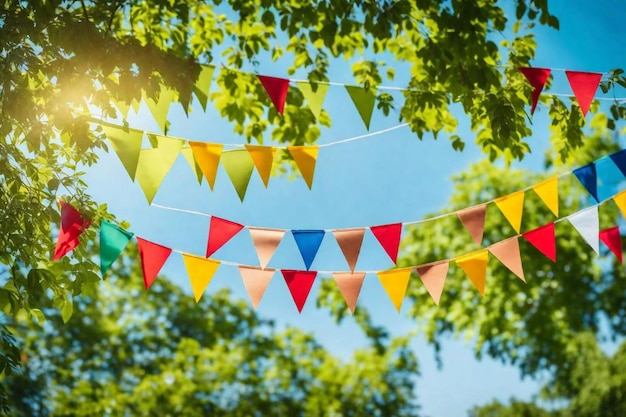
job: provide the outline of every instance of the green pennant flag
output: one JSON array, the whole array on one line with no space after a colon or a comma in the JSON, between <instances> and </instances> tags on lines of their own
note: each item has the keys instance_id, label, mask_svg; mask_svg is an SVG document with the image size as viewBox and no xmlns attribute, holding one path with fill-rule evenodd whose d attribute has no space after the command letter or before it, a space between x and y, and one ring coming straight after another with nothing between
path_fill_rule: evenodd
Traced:
<instances>
[{"instance_id":1,"label":"green pennant flag","mask_svg":"<svg viewBox=\"0 0 626 417\"><path fill-rule=\"evenodd\" d=\"M236 149L238 150L227 151L222 153L221 160L223 166L226 171L242 202L243 202L245 195L254 167L253 161L246 149Z\"/></svg>"},{"instance_id":2,"label":"green pennant flag","mask_svg":"<svg viewBox=\"0 0 626 417\"><path fill-rule=\"evenodd\" d=\"M138 181L150 205L163 180L171 168L181 150L184 141L157 135L158 145L156 148L146 149L141 149L136 176Z\"/></svg>"},{"instance_id":3,"label":"green pennant flag","mask_svg":"<svg viewBox=\"0 0 626 417\"><path fill-rule=\"evenodd\" d=\"M107 125L103 125L104 132L130 177L134 182L136 173L140 150L143 138L143 131L129 128L125 128Z\"/></svg>"},{"instance_id":4,"label":"green pennant flag","mask_svg":"<svg viewBox=\"0 0 626 417\"><path fill-rule=\"evenodd\" d=\"M355 86L345 86L345 87L358 111L368 131L369 130L370 122L375 103L376 95L375 89L371 89L367 90L361 87Z\"/></svg>"},{"instance_id":5,"label":"green pennant flag","mask_svg":"<svg viewBox=\"0 0 626 417\"><path fill-rule=\"evenodd\" d=\"M208 99L208 95L214 72L215 67L211 65L202 65L202 68L198 76L196 83L194 84L193 91L200 103L205 112Z\"/></svg>"},{"instance_id":6,"label":"green pennant flag","mask_svg":"<svg viewBox=\"0 0 626 417\"><path fill-rule=\"evenodd\" d=\"M166 125L168 112L171 104L174 101L176 93L171 89L162 86L156 102L153 98L143 97L147 105L158 125L166 133Z\"/></svg>"},{"instance_id":7,"label":"green pennant flag","mask_svg":"<svg viewBox=\"0 0 626 417\"><path fill-rule=\"evenodd\" d=\"M103 277L113 263L119 256L126 246L134 234L115 225L106 221L102 221L100 229L100 264L101 274Z\"/></svg>"},{"instance_id":8,"label":"green pennant flag","mask_svg":"<svg viewBox=\"0 0 626 417\"><path fill-rule=\"evenodd\" d=\"M318 119L321 112L323 102L325 97L328 90L329 84L322 84L305 82L301 81L302 82L297 82L297 86L303 95L310 109L314 116Z\"/></svg>"},{"instance_id":9,"label":"green pennant flag","mask_svg":"<svg viewBox=\"0 0 626 417\"><path fill-rule=\"evenodd\" d=\"M197 163L194 157L193 151L192 151L191 147L187 146L182 148L181 152L184 157L194 172L196 176L198 182L201 186L203 177L203 173L200 167Z\"/></svg>"}]
</instances>

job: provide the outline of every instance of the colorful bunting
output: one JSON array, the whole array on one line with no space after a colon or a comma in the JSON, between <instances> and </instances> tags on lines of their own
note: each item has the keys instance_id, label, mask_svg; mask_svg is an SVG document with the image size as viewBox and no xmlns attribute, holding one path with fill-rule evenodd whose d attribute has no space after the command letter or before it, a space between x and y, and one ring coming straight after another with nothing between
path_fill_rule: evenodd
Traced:
<instances>
[{"instance_id":1,"label":"colorful bunting","mask_svg":"<svg viewBox=\"0 0 626 417\"><path fill-rule=\"evenodd\" d=\"M137 236L137 240L142 267L142 272L146 290L150 288L154 280L169 257L172 251L171 249L156 243L148 241Z\"/></svg>"},{"instance_id":2,"label":"colorful bunting","mask_svg":"<svg viewBox=\"0 0 626 417\"><path fill-rule=\"evenodd\" d=\"M210 225L208 239L206 254L206 258L208 258L232 238L243 229L243 225L227 220L218 217L212 216L210 221Z\"/></svg>"},{"instance_id":3,"label":"colorful bunting","mask_svg":"<svg viewBox=\"0 0 626 417\"><path fill-rule=\"evenodd\" d=\"M301 312L310 292L312 286L317 275L317 271L281 270L282 274L291 294L299 313Z\"/></svg>"},{"instance_id":4,"label":"colorful bunting","mask_svg":"<svg viewBox=\"0 0 626 417\"><path fill-rule=\"evenodd\" d=\"M407 268L401 268L378 272L377 275L381 284L385 290L399 314L403 301L413 268L409 267Z\"/></svg>"},{"instance_id":5,"label":"colorful bunting","mask_svg":"<svg viewBox=\"0 0 626 417\"><path fill-rule=\"evenodd\" d=\"M110 267L119 256L134 235L134 234L115 225L106 221L102 221L100 228L100 266L101 274L103 277Z\"/></svg>"},{"instance_id":6,"label":"colorful bunting","mask_svg":"<svg viewBox=\"0 0 626 417\"><path fill-rule=\"evenodd\" d=\"M456 212L458 217L476 244L481 245L483 236L487 204L482 204L477 206L464 209Z\"/></svg>"},{"instance_id":7,"label":"colorful bunting","mask_svg":"<svg viewBox=\"0 0 626 417\"><path fill-rule=\"evenodd\" d=\"M618 226L615 226L608 229L603 230L599 232L599 238L602 242L606 244L608 248L612 251L622 265L623 261L622 244L621 237Z\"/></svg>"},{"instance_id":8,"label":"colorful bunting","mask_svg":"<svg viewBox=\"0 0 626 417\"><path fill-rule=\"evenodd\" d=\"M367 130L369 130L371 118L375 104L376 96L376 89L367 89L356 86L346 86L345 87L359 113L359 114L365 125Z\"/></svg>"},{"instance_id":9,"label":"colorful bunting","mask_svg":"<svg viewBox=\"0 0 626 417\"><path fill-rule=\"evenodd\" d=\"M132 180L134 181L136 173L143 137L143 131L129 128L124 128L107 125L102 125L104 132L121 162Z\"/></svg>"},{"instance_id":10,"label":"colorful bunting","mask_svg":"<svg viewBox=\"0 0 626 417\"><path fill-rule=\"evenodd\" d=\"M350 273L346 272L347 273L333 273L333 277L348 306L351 313L354 314L357 300L361 290L364 279L366 274L363 272Z\"/></svg>"},{"instance_id":11,"label":"colorful bunting","mask_svg":"<svg viewBox=\"0 0 626 417\"><path fill-rule=\"evenodd\" d=\"M439 305L449 267L449 262L446 261L418 266L415 268L422 282L436 305Z\"/></svg>"},{"instance_id":12,"label":"colorful bunting","mask_svg":"<svg viewBox=\"0 0 626 417\"><path fill-rule=\"evenodd\" d=\"M141 150L137 167L136 178L144 193L149 204L151 204L163 180L176 160L182 148L183 141L162 136L157 136L158 146L155 148Z\"/></svg>"},{"instance_id":13,"label":"colorful bunting","mask_svg":"<svg viewBox=\"0 0 626 417\"><path fill-rule=\"evenodd\" d=\"M313 179L319 147L317 146L288 146L287 148L293 158L310 190L312 187Z\"/></svg>"},{"instance_id":14,"label":"colorful bunting","mask_svg":"<svg viewBox=\"0 0 626 417\"><path fill-rule=\"evenodd\" d=\"M548 224L524 233L522 235L523 237L544 255L554 262L556 262L555 223L552 222Z\"/></svg>"},{"instance_id":15,"label":"colorful bunting","mask_svg":"<svg viewBox=\"0 0 626 417\"><path fill-rule=\"evenodd\" d=\"M599 253L599 215L597 206L593 206L586 209L582 210L567 217L569 221L598 255Z\"/></svg>"},{"instance_id":16,"label":"colorful bunting","mask_svg":"<svg viewBox=\"0 0 626 417\"><path fill-rule=\"evenodd\" d=\"M267 188L271 172L276 149L275 147L251 145L245 145L246 148L266 188Z\"/></svg>"},{"instance_id":17,"label":"colorful bunting","mask_svg":"<svg viewBox=\"0 0 626 417\"><path fill-rule=\"evenodd\" d=\"M402 230L402 223L396 223L392 224L375 226L369 228L393 262L397 264L397 258Z\"/></svg>"},{"instance_id":18,"label":"colorful bunting","mask_svg":"<svg viewBox=\"0 0 626 417\"><path fill-rule=\"evenodd\" d=\"M626 149L624 149L610 155L609 156L610 158L623 175L626 176Z\"/></svg>"},{"instance_id":19,"label":"colorful bunting","mask_svg":"<svg viewBox=\"0 0 626 417\"><path fill-rule=\"evenodd\" d=\"M499 261L524 282L526 282L522 265L519 244L518 236L515 236L499 242L492 245L488 248L492 255L494 255Z\"/></svg>"},{"instance_id":20,"label":"colorful bunting","mask_svg":"<svg viewBox=\"0 0 626 417\"><path fill-rule=\"evenodd\" d=\"M597 73L573 71L565 71L567 77L573 92L577 100L583 114L583 116L586 116L592 102L602 77L602 73Z\"/></svg>"},{"instance_id":21,"label":"colorful bunting","mask_svg":"<svg viewBox=\"0 0 626 417\"><path fill-rule=\"evenodd\" d=\"M79 242L79 237L83 232L91 224L91 220L84 219L76 209L68 203L60 200L61 212L61 223L54 254L53 255L53 260L57 261L78 246Z\"/></svg>"},{"instance_id":22,"label":"colorful bunting","mask_svg":"<svg viewBox=\"0 0 626 417\"><path fill-rule=\"evenodd\" d=\"M174 101L176 94L174 90L161 86L161 89L156 99L150 98L144 96L144 99L157 124L162 131L167 135L167 118L169 109L172 102Z\"/></svg>"},{"instance_id":23,"label":"colorful bunting","mask_svg":"<svg viewBox=\"0 0 626 417\"><path fill-rule=\"evenodd\" d=\"M559 207L558 184L558 176L555 176L538 184L532 187L535 192L541 199L548 208L552 211L554 215L558 217L559 213Z\"/></svg>"},{"instance_id":24,"label":"colorful bunting","mask_svg":"<svg viewBox=\"0 0 626 417\"><path fill-rule=\"evenodd\" d=\"M365 232L365 228L361 228L357 229L346 229L334 230L333 234L349 266L351 272L354 272L362 244Z\"/></svg>"},{"instance_id":25,"label":"colorful bunting","mask_svg":"<svg viewBox=\"0 0 626 417\"><path fill-rule=\"evenodd\" d=\"M211 259L206 259L198 256L187 254L182 254L184 262L187 271L194 296L197 304L198 303L221 263Z\"/></svg>"},{"instance_id":26,"label":"colorful bunting","mask_svg":"<svg viewBox=\"0 0 626 417\"><path fill-rule=\"evenodd\" d=\"M523 210L524 196L524 191L519 191L500 198L494 201L496 205L509 222L515 231L518 233L520 232Z\"/></svg>"},{"instance_id":27,"label":"colorful bunting","mask_svg":"<svg viewBox=\"0 0 626 417\"><path fill-rule=\"evenodd\" d=\"M197 180L200 185L202 184L203 174L202 170L196 161L191 147L184 147L181 149L181 153L189 165L194 172Z\"/></svg>"},{"instance_id":28,"label":"colorful bunting","mask_svg":"<svg viewBox=\"0 0 626 417\"><path fill-rule=\"evenodd\" d=\"M328 90L329 84L320 84L305 82L297 82L297 86L303 95L311 111L316 118L319 119L324 99Z\"/></svg>"},{"instance_id":29,"label":"colorful bunting","mask_svg":"<svg viewBox=\"0 0 626 417\"><path fill-rule=\"evenodd\" d=\"M264 269L248 266L239 266L239 269L242 279L244 285L254 308L256 310L275 272L275 269Z\"/></svg>"},{"instance_id":30,"label":"colorful bunting","mask_svg":"<svg viewBox=\"0 0 626 417\"><path fill-rule=\"evenodd\" d=\"M318 251L325 234L324 230L291 230L306 267L307 272L308 271Z\"/></svg>"},{"instance_id":31,"label":"colorful bunting","mask_svg":"<svg viewBox=\"0 0 626 417\"><path fill-rule=\"evenodd\" d=\"M288 90L289 84L289 80L287 79L273 77L260 75L257 76L278 112L281 115L283 115L284 106L286 101Z\"/></svg>"},{"instance_id":32,"label":"colorful bunting","mask_svg":"<svg viewBox=\"0 0 626 417\"><path fill-rule=\"evenodd\" d=\"M209 184L211 190L213 190L219 164L220 158L222 154L223 145L200 142L196 142L190 141L189 144L196 162L204 176Z\"/></svg>"},{"instance_id":33,"label":"colorful bunting","mask_svg":"<svg viewBox=\"0 0 626 417\"><path fill-rule=\"evenodd\" d=\"M598 202L597 189L597 178L596 167L594 163L590 163L584 166L573 170L573 173L581 183L593 197Z\"/></svg>"},{"instance_id":34,"label":"colorful bunting","mask_svg":"<svg viewBox=\"0 0 626 417\"><path fill-rule=\"evenodd\" d=\"M620 210L620 213L621 211L623 217L626 217L626 190L624 190L619 193L612 198Z\"/></svg>"},{"instance_id":35,"label":"colorful bunting","mask_svg":"<svg viewBox=\"0 0 626 417\"><path fill-rule=\"evenodd\" d=\"M226 171L241 201L243 202L252 173L254 168L254 164L248 152L244 149L227 151L223 153L221 159L222 164Z\"/></svg>"},{"instance_id":36,"label":"colorful bunting","mask_svg":"<svg viewBox=\"0 0 626 417\"><path fill-rule=\"evenodd\" d=\"M286 231L279 229L266 229L264 228L248 227L260 264L261 268L265 268L269 262L282 239Z\"/></svg>"},{"instance_id":37,"label":"colorful bunting","mask_svg":"<svg viewBox=\"0 0 626 417\"><path fill-rule=\"evenodd\" d=\"M206 111L206 107L208 99L208 95L213 77L215 67L211 65L202 65L200 72L196 81L193 88L193 91L201 105L203 111Z\"/></svg>"},{"instance_id":38,"label":"colorful bunting","mask_svg":"<svg viewBox=\"0 0 626 417\"><path fill-rule=\"evenodd\" d=\"M533 91L531 97L531 115L534 114L535 109L542 90L548 79L551 73L551 69L541 68L519 68L520 72L524 75L533 88Z\"/></svg>"},{"instance_id":39,"label":"colorful bunting","mask_svg":"<svg viewBox=\"0 0 626 417\"><path fill-rule=\"evenodd\" d=\"M486 271L489 251L485 249L464 255L455 259L455 261L467 275L482 296L485 296L485 291Z\"/></svg>"}]
</instances>

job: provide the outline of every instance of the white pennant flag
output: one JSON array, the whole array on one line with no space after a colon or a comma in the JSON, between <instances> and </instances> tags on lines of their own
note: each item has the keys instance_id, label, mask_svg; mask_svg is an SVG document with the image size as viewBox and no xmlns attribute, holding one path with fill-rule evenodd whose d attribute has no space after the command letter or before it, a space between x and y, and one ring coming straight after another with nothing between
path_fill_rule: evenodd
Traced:
<instances>
[{"instance_id":1,"label":"white pennant flag","mask_svg":"<svg viewBox=\"0 0 626 417\"><path fill-rule=\"evenodd\" d=\"M598 206L596 205L583 210L582 210L567 217L569 221L596 253L599 253L599 221Z\"/></svg>"}]
</instances>

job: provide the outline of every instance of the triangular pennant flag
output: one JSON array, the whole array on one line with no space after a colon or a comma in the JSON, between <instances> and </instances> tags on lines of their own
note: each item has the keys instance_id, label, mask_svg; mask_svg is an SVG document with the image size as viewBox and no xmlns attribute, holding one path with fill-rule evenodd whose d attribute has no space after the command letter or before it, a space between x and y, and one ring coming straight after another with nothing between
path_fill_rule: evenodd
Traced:
<instances>
[{"instance_id":1,"label":"triangular pennant flag","mask_svg":"<svg viewBox=\"0 0 626 417\"><path fill-rule=\"evenodd\" d=\"M357 300L361 290L365 275L365 272L347 273L334 272L333 277L348 306L351 313L354 314Z\"/></svg>"},{"instance_id":2,"label":"triangular pennant flag","mask_svg":"<svg viewBox=\"0 0 626 417\"><path fill-rule=\"evenodd\" d=\"M200 185L202 184L203 174L202 170L196 161L191 147L184 147L181 149L181 153L184 157L195 174L198 182Z\"/></svg>"},{"instance_id":3,"label":"triangular pennant flag","mask_svg":"<svg viewBox=\"0 0 626 417\"><path fill-rule=\"evenodd\" d=\"M61 211L61 218L60 227L54 254L53 255L53 260L56 261L64 256L78 246L79 242L79 237L83 232L91 224L91 220L84 219L78 211L72 206L64 201L60 201Z\"/></svg>"},{"instance_id":4,"label":"triangular pennant flag","mask_svg":"<svg viewBox=\"0 0 626 417\"><path fill-rule=\"evenodd\" d=\"M554 215L558 217L559 213L559 207L558 184L558 176L555 176L538 184L532 187L535 192L541 199L548 208L552 211Z\"/></svg>"},{"instance_id":5,"label":"triangular pennant flag","mask_svg":"<svg viewBox=\"0 0 626 417\"><path fill-rule=\"evenodd\" d=\"M514 236L494 244L488 248L492 255L493 255L505 266L518 277L526 283L521 259L518 236Z\"/></svg>"},{"instance_id":6,"label":"triangular pennant flag","mask_svg":"<svg viewBox=\"0 0 626 417\"><path fill-rule=\"evenodd\" d=\"M166 125L168 113L171 103L174 101L176 94L174 90L161 86L161 89L156 100L152 98L144 97L144 100L158 125L167 135L167 130Z\"/></svg>"},{"instance_id":7,"label":"triangular pennant flag","mask_svg":"<svg viewBox=\"0 0 626 417\"><path fill-rule=\"evenodd\" d=\"M596 205L580 211L567 217L569 221L598 255L599 253L599 219L598 206Z\"/></svg>"},{"instance_id":8,"label":"triangular pennant flag","mask_svg":"<svg viewBox=\"0 0 626 417\"><path fill-rule=\"evenodd\" d=\"M117 107L120 112L123 119L127 119L130 108L129 104L123 100L117 100L113 98L112 97L113 104Z\"/></svg>"},{"instance_id":9,"label":"triangular pennant flag","mask_svg":"<svg viewBox=\"0 0 626 417\"><path fill-rule=\"evenodd\" d=\"M193 88L193 91L200 103L202 107L203 111L206 111L206 106L208 99L208 95L214 72L215 67L211 65L202 65L202 67Z\"/></svg>"},{"instance_id":10,"label":"triangular pennant flag","mask_svg":"<svg viewBox=\"0 0 626 417\"><path fill-rule=\"evenodd\" d=\"M119 256L126 246L134 234L106 221L102 221L100 228L100 266L101 274L103 277L113 263Z\"/></svg>"},{"instance_id":11,"label":"triangular pennant flag","mask_svg":"<svg viewBox=\"0 0 626 417\"><path fill-rule=\"evenodd\" d=\"M548 224L524 233L522 235L526 240L547 257L554 262L556 262L556 253L555 230L555 226L554 221Z\"/></svg>"},{"instance_id":12,"label":"triangular pennant flag","mask_svg":"<svg viewBox=\"0 0 626 417\"><path fill-rule=\"evenodd\" d=\"M204 258L189 254L182 254L183 258L195 299L196 303L198 303L211 280L220 265L219 261Z\"/></svg>"},{"instance_id":13,"label":"triangular pennant flag","mask_svg":"<svg viewBox=\"0 0 626 417\"><path fill-rule=\"evenodd\" d=\"M481 245L483 236L487 204L482 204L481 205L464 209L456 212L458 217L476 244Z\"/></svg>"},{"instance_id":14,"label":"triangular pennant flag","mask_svg":"<svg viewBox=\"0 0 626 417\"><path fill-rule=\"evenodd\" d=\"M287 148L292 156L302 175L310 190L311 189L313 180L317 157L318 157L318 146L288 146Z\"/></svg>"},{"instance_id":15,"label":"triangular pennant flag","mask_svg":"<svg viewBox=\"0 0 626 417\"><path fill-rule=\"evenodd\" d=\"M360 115L365 125L367 130L369 130L371 118L375 104L376 96L376 89L367 89L356 86L345 86L345 87Z\"/></svg>"},{"instance_id":16,"label":"triangular pennant flag","mask_svg":"<svg viewBox=\"0 0 626 417\"><path fill-rule=\"evenodd\" d=\"M302 257L307 271L308 271L318 251L325 234L325 230L292 230L292 233Z\"/></svg>"},{"instance_id":17,"label":"triangular pennant flag","mask_svg":"<svg viewBox=\"0 0 626 417\"><path fill-rule=\"evenodd\" d=\"M319 119L324 99L328 90L329 84L315 84L301 81L297 83L299 89L303 95L311 111L316 118Z\"/></svg>"},{"instance_id":18,"label":"triangular pennant flag","mask_svg":"<svg viewBox=\"0 0 626 417\"><path fill-rule=\"evenodd\" d=\"M176 160L182 148L183 142L182 140L159 136L155 136L158 140L158 147L154 148L141 150L137 169L136 178L144 193L150 205L162 182Z\"/></svg>"},{"instance_id":19,"label":"triangular pennant flag","mask_svg":"<svg viewBox=\"0 0 626 417\"><path fill-rule=\"evenodd\" d=\"M397 258L401 234L402 232L402 223L375 226L371 226L370 229L385 251L394 263L397 263Z\"/></svg>"},{"instance_id":20,"label":"triangular pennant flag","mask_svg":"<svg viewBox=\"0 0 626 417\"><path fill-rule=\"evenodd\" d=\"M455 259L455 261L461 268L472 282L478 290L482 297L485 295L485 291L486 271L489 251L486 249L464 255Z\"/></svg>"},{"instance_id":21,"label":"triangular pennant flag","mask_svg":"<svg viewBox=\"0 0 626 417\"><path fill-rule=\"evenodd\" d=\"M269 76L257 75L267 93L275 107L280 115L284 115L283 114L284 107L287 96L289 84L289 80L287 79L272 77Z\"/></svg>"},{"instance_id":22,"label":"triangular pennant flag","mask_svg":"<svg viewBox=\"0 0 626 417\"><path fill-rule=\"evenodd\" d=\"M609 249L613 252L618 259L620 263L623 263L622 246L621 237L618 225L610 228L600 231L599 235L599 239L606 244Z\"/></svg>"},{"instance_id":23,"label":"triangular pennant flag","mask_svg":"<svg viewBox=\"0 0 626 417\"><path fill-rule=\"evenodd\" d=\"M242 278L243 283L250 298L253 306L256 311L260 302L275 272L275 269L262 269L249 266L239 266L239 270Z\"/></svg>"},{"instance_id":24,"label":"triangular pennant flag","mask_svg":"<svg viewBox=\"0 0 626 417\"><path fill-rule=\"evenodd\" d=\"M381 284L394 305L399 314L413 268L409 267L377 272L377 275Z\"/></svg>"},{"instance_id":25,"label":"triangular pennant flag","mask_svg":"<svg viewBox=\"0 0 626 417\"><path fill-rule=\"evenodd\" d=\"M213 190L220 159L222 154L223 144L216 144L190 141L189 144L196 162L209 184L211 190Z\"/></svg>"},{"instance_id":26,"label":"triangular pennant flag","mask_svg":"<svg viewBox=\"0 0 626 417\"><path fill-rule=\"evenodd\" d=\"M612 198L620 210L620 213L621 211L623 217L626 217L626 190L624 190L619 193Z\"/></svg>"},{"instance_id":27,"label":"triangular pennant flag","mask_svg":"<svg viewBox=\"0 0 626 417\"><path fill-rule=\"evenodd\" d=\"M617 167L626 178L626 149L624 149L610 155L609 156L610 158Z\"/></svg>"},{"instance_id":28,"label":"triangular pennant flag","mask_svg":"<svg viewBox=\"0 0 626 417\"><path fill-rule=\"evenodd\" d=\"M207 247L206 254L206 258L208 258L232 238L243 229L243 225L217 217L211 216Z\"/></svg>"},{"instance_id":29,"label":"triangular pennant flag","mask_svg":"<svg viewBox=\"0 0 626 417\"><path fill-rule=\"evenodd\" d=\"M582 167L578 168L573 171L574 174L581 183L593 197L598 202L597 189L597 178L596 167L594 163L590 163Z\"/></svg>"},{"instance_id":30,"label":"triangular pennant flag","mask_svg":"<svg viewBox=\"0 0 626 417\"><path fill-rule=\"evenodd\" d=\"M260 264L261 268L265 268L269 262L282 239L286 231L279 229L266 229L264 228L248 227Z\"/></svg>"},{"instance_id":31,"label":"triangular pennant flag","mask_svg":"<svg viewBox=\"0 0 626 417\"><path fill-rule=\"evenodd\" d=\"M548 79L551 73L551 69L541 68L530 68L527 67L523 68L519 68L520 72L524 75L533 88L531 99L531 115L533 114L536 108L537 103L542 90Z\"/></svg>"},{"instance_id":32,"label":"triangular pennant flag","mask_svg":"<svg viewBox=\"0 0 626 417\"><path fill-rule=\"evenodd\" d=\"M134 181L138 163L143 137L143 131L127 128L129 129L103 125L104 131L118 157L132 180Z\"/></svg>"},{"instance_id":33,"label":"triangular pennant flag","mask_svg":"<svg viewBox=\"0 0 626 417\"><path fill-rule=\"evenodd\" d=\"M221 157L221 162L229 177L241 201L243 202L252 173L254 169L254 164L248 152L244 149L238 149L224 152Z\"/></svg>"},{"instance_id":34,"label":"triangular pennant flag","mask_svg":"<svg viewBox=\"0 0 626 417\"><path fill-rule=\"evenodd\" d=\"M351 271L354 272L360 251L365 232L365 228L361 228L357 229L348 229L334 230L333 234L348 264Z\"/></svg>"},{"instance_id":35,"label":"triangular pennant flag","mask_svg":"<svg viewBox=\"0 0 626 417\"><path fill-rule=\"evenodd\" d=\"M596 92L602 77L602 73L597 73L573 71L565 71L567 77L573 92L584 116L586 115L594 98Z\"/></svg>"},{"instance_id":36,"label":"triangular pennant flag","mask_svg":"<svg viewBox=\"0 0 626 417\"><path fill-rule=\"evenodd\" d=\"M154 281L154 280L169 257L172 251L171 249L153 242L148 241L139 237L137 237L138 248L142 266L142 270L145 287L148 290Z\"/></svg>"},{"instance_id":37,"label":"triangular pennant flag","mask_svg":"<svg viewBox=\"0 0 626 417\"><path fill-rule=\"evenodd\" d=\"M276 148L267 146L245 145L245 147L249 153L252 160L266 188L267 188L272 168Z\"/></svg>"},{"instance_id":38,"label":"triangular pennant flag","mask_svg":"<svg viewBox=\"0 0 626 417\"><path fill-rule=\"evenodd\" d=\"M422 282L436 305L438 305L440 301L449 267L449 262L446 261L441 262L418 266L415 268Z\"/></svg>"},{"instance_id":39,"label":"triangular pennant flag","mask_svg":"<svg viewBox=\"0 0 626 417\"><path fill-rule=\"evenodd\" d=\"M524 191L519 191L509 195L499 198L494 201L497 206L516 232L520 232L523 211L524 195Z\"/></svg>"},{"instance_id":40,"label":"triangular pennant flag","mask_svg":"<svg viewBox=\"0 0 626 417\"><path fill-rule=\"evenodd\" d=\"M316 271L306 271L286 270L282 270L282 274L298 310L301 314L301 312L310 292L312 286L316 277L317 273Z\"/></svg>"},{"instance_id":41,"label":"triangular pennant flag","mask_svg":"<svg viewBox=\"0 0 626 417\"><path fill-rule=\"evenodd\" d=\"M606 156L596 160L594 164L596 168L597 184L597 193L598 201L603 201L610 198L616 194L619 184L623 182L624 176L618 167L610 157Z\"/></svg>"}]
</instances>

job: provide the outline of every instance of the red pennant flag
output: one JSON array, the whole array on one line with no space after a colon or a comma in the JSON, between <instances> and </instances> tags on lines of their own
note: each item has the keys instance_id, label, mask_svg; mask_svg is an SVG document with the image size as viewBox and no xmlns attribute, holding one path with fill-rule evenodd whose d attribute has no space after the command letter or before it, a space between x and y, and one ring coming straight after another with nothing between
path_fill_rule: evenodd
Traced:
<instances>
[{"instance_id":1,"label":"red pennant flag","mask_svg":"<svg viewBox=\"0 0 626 417\"><path fill-rule=\"evenodd\" d=\"M597 73L573 71L565 71L573 92L578 102L584 116L586 115L593 100L602 76L602 73Z\"/></svg>"},{"instance_id":2,"label":"red pennant flag","mask_svg":"<svg viewBox=\"0 0 626 417\"><path fill-rule=\"evenodd\" d=\"M520 72L524 75L533 88L533 91L531 97L532 102L531 109L531 115L534 113L539 97L546 82L551 73L551 69L539 68L519 68Z\"/></svg>"},{"instance_id":3,"label":"red pennant flag","mask_svg":"<svg viewBox=\"0 0 626 417\"><path fill-rule=\"evenodd\" d=\"M622 252L622 244L618 225L613 227L600 231L599 236L600 240L605 243L618 259L620 263L623 263Z\"/></svg>"},{"instance_id":4,"label":"red pennant flag","mask_svg":"<svg viewBox=\"0 0 626 417\"><path fill-rule=\"evenodd\" d=\"M402 232L402 223L397 223L388 225L372 226L370 229L383 248L395 264L397 262L397 258L401 234Z\"/></svg>"},{"instance_id":5,"label":"red pennant flag","mask_svg":"<svg viewBox=\"0 0 626 417\"><path fill-rule=\"evenodd\" d=\"M317 274L317 271L306 271L286 270L282 270L283 276L299 312L301 312Z\"/></svg>"},{"instance_id":6,"label":"red pennant flag","mask_svg":"<svg viewBox=\"0 0 626 417\"><path fill-rule=\"evenodd\" d=\"M554 262L556 261L555 227L554 222L548 224L522 234L522 236L547 257Z\"/></svg>"},{"instance_id":7,"label":"red pennant flag","mask_svg":"<svg viewBox=\"0 0 626 417\"><path fill-rule=\"evenodd\" d=\"M79 212L72 206L64 201L60 201L61 209L61 223L58 237L53 259L55 261L59 259L78 246L79 242L79 237L85 229L89 227L91 220L87 220L83 219Z\"/></svg>"},{"instance_id":8,"label":"red pennant flag","mask_svg":"<svg viewBox=\"0 0 626 417\"><path fill-rule=\"evenodd\" d=\"M279 114L283 115L284 106L286 101L289 84L289 80L285 79L260 75L256 75L262 84L271 100L273 103Z\"/></svg>"},{"instance_id":9,"label":"red pennant flag","mask_svg":"<svg viewBox=\"0 0 626 417\"><path fill-rule=\"evenodd\" d=\"M165 262L166 262L172 251L171 249L155 243L146 240L139 237L137 237L140 258L141 260L145 288L149 289Z\"/></svg>"},{"instance_id":10,"label":"red pennant flag","mask_svg":"<svg viewBox=\"0 0 626 417\"><path fill-rule=\"evenodd\" d=\"M240 224L213 216L211 217L206 256L208 258L239 232L244 226Z\"/></svg>"}]
</instances>

